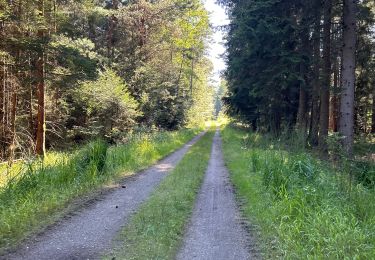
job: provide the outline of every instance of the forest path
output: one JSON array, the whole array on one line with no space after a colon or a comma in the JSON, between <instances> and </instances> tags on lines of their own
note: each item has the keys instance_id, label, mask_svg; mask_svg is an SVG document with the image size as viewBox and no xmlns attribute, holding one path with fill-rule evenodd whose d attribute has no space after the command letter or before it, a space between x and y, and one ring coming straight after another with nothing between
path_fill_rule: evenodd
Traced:
<instances>
[{"instance_id":1,"label":"forest path","mask_svg":"<svg viewBox=\"0 0 375 260\"><path fill-rule=\"evenodd\" d=\"M100 255L110 249L112 240L126 223L133 212L147 199L150 194L156 187L178 163L193 144L197 142L204 133L201 133L181 148L145 171L130 178L128 178L114 190L96 199L94 202L71 215L64 218L58 223L39 235L29 241L25 242L19 250L4 256L0 256L0 259L44 260L100 259ZM126 184L126 188L121 187Z\"/></svg>"},{"instance_id":2,"label":"forest path","mask_svg":"<svg viewBox=\"0 0 375 260\"><path fill-rule=\"evenodd\" d=\"M189 260L193 259L212 260L237 260L250 259L249 249L247 245L249 242L249 237L244 227L241 223L241 215L235 201L233 188L229 178L229 174L224 164L223 156L221 148L222 144L218 130L214 138L210 159L203 184L198 195L192 218L185 237L182 247L178 253L177 260Z\"/></svg>"}]
</instances>

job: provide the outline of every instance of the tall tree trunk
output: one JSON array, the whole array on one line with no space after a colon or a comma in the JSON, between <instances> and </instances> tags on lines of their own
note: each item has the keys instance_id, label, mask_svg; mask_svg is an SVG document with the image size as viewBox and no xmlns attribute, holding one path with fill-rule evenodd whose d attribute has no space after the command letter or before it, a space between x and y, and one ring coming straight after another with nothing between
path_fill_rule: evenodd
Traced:
<instances>
[{"instance_id":1,"label":"tall tree trunk","mask_svg":"<svg viewBox=\"0 0 375 260\"><path fill-rule=\"evenodd\" d=\"M16 123L17 107L19 86L17 84L15 79L12 79L10 85L12 93L11 96L10 124L9 131L9 137L8 158L9 164L12 164L16 147ZM21 70L22 66L22 53L20 47L15 47L15 51L16 61L15 65L13 68L14 77L18 76L17 77L19 81L22 81L22 74ZM23 35L22 22L23 1L18 1L17 12L19 31L20 36Z\"/></svg>"},{"instance_id":2,"label":"tall tree trunk","mask_svg":"<svg viewBox=\"0 0 375 260\"><path fill-rule=\"evenodd\" d=\"M323 80L321 88L320 108L319 129L319 145L322 150L325 151L327 150L326 140L328 135L329 113L330 88L331 82L331 28L332 6L332 0L324 0L324 17L323 40L323 59L324 63L323 72Z\"/></svg>"},{"instance_id":3,"label":"tall tree trunk","mask_svg":"<svg viewBox=\"0 0 375 260\"><path fill-rule=\"evenodd\" d=\"M304 84L303 86L300 86L299 97L299 103L297 119L297 127L301 130L305 131L306 126L306 122L307 104L307 93L305 89L305 88Z\"/></svg>"},{"instance_id":4,"label":"tall tree trunk","mask_svg":"<svg viewBox=\"0 0 375 260\"><path fill-rule=\"evenodd\" d=\"M11 112L10 131L10 137L8 158L10 162L12 162L14 158L15 145L16 129L16 123L17 103L17 90L15 86L14 85L12 96L12 105Z\"/></svg>"},{"instance_id":5,"label":"tall tree trunk","mask_svg":"<svg viewBox=\"0 0 375 260\"><path fill-rule=\"evenodd\" d=\"M109 63L111 63L113 59L114 53L113 44L114 46L114 32L116 28L118 21L117 16L116 18L115 14L112 14L109 19L109 22L107 34L107 54L109 61ZM112 8L113 10L117 10L118 9L119 1L117 0L113 0L112 3Z\"/></svg>"},{"instance_id":6,"label":"tall tree trunk","mask_svg":"<svg viewBox=\"0 0 375 260\"><path fill-rule=\"evenodd\" d=\"M5 57L2 61L2 69L1 80L0 99L0 159L4 159L5 135L5 88L6 80L5 76L6 74Z\"/></svg>"},{"instance_id":7,"label":"tall tree trunk","mask_svg":"<svg viewBox=\"0 0 375 260\"><path fill-rule=\"evenodd\" d=\"M371 132L374 133L375 133L375 85L373 85L372 94L372 121Z\"/></svg>"},{"instance_id":8,"label":"tall tree trunk","mask_svg":"<svg viewBox=\"0 0 375 260\"><path fill-rule=\"evenodd\" d=\"M339 131L344 137L343 144L348 154L352 154L353 150L354 134L354 106L355 84L355 72L356 60L355 56L357 35L356 19L357 11L357 2L353 0L344 0L343 23L344 23L343 34L343 50L342 54L343 58L342 65L342 79L340 113Z\"/></svg>"},{"instance_id":9,"label":"tall tree trunk","mask_svg":"<svg viewBox=\"0 0 375 260\"><path fill-rule=\"evenodd\" d=\"M9 140L10 135L9 135L10 107L10 91L9 84L10 72L9 64L5 63L3 73L4 71L3 80L4 97L3 100L3 115L2 136L2 153L5 160L7 157L7 150L9 146Z\"/></svg>"},{"instance_id":10,"label":"tall tree trunk","mask_svg":"<svg viewBox=\"0 0 375 260\"><path fill-rule=\"evenodd\" d=\"M336 132L337 132L338 128L338 121L339 103L338 92L339 94L338 88L339 90L339 66L338 61L336 56L334 63L333 68L334 77L333 75L333 88L330 103L330 112L329 127L331 131Z\"/></svg>"},{"instance_id":11,"label":"tall tree trunk","mask_svg":"<svg viewBox=\"0 0 375 260\"><path fill-rule=\"evenodd\" d=\"M29 51L28 56L28 65L29 69L27 73L28 73L28 94L27 92L28 99L26 103L27 103L28 117L28 129L30 137L30 140L34 140L36 136L36 131L34 118L33 113L33 84L31 81L33 72L32 70L32 66L31 55ZM33 143L30 144L33 145Z\"/></svg>"},{"instance_id":12,"label":"tall tree trunk","mask_svg":"<svg viewBox=\"0 0 375 260\"><path fill-rule=\"evenodd\" d=\"M320 23L321 18L320 9L320 5L316 3L315 8L315 23L313 36L314 64L314 69L313 67L314 72L313 87L312 97L311 118L309 137L310 144L314 146L318 145L319 118L319 100L320 94L319 96L320 88Z\"/></svg>"},{"instance_id":13,"label":"tall tree trunk","mask_svg":"<svg viewBox=\"0 0 375 260\"><path fill-rule=\"evenodd\" d=\"M303 60L300 64L300 73L302 78L303 76L304 81L300 83L299 100L299 104L297 118L297 127L304 132L306 131L307 123L307 101L308 97L307 92L307 84L308 80L307 75L308 67L308 63L307 59L303 59ZM301 57L307 57L309 50L309 29L306 24L306 20L305 18L307 6L304 10L302 13L303 18L302 19L302 25L304 28L301 37Z\"/></svg>"},{"instance_id":14,"label":"tall tree trunk","mask_svg":"<svg viewBox=\"0 0 375 260\"><path fill-rule=\"evenodd\" d=\"M337 132L338 128L339 110L339 89L340 69L339 62L336 56L333 67L333 87L331 101L330 107L329 124L330 131Z\"/></svg>"},{"instance_id":15,"label":"tall tree trunk","mask_svg":"<svg viewBox=\"0 0 375 260\"><path fill-rule=\"evenodd\" d=\"M38 53L38 56L36 64L37 93L38 105L37 122L36 145L36 154L44 157L45 151L45 93L44 70L45 69L44 54L44 46L42 46ZM44 0L39 0L39 9L40 15L43 20L44 17ZM40 28L39 29L37 34L39 39L42 39L45 35L44 29Z\"/></svg>"}]
</instances>

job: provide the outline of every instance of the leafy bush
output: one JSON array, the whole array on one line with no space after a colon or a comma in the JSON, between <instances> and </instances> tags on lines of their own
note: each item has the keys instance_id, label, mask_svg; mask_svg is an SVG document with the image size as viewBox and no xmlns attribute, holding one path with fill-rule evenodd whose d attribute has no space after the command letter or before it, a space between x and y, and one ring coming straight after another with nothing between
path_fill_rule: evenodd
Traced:
<instances>
[{"instance_id":1,"label":"leafy bush","mask_svg":"<svg viewBox=\"0 0 375 260\"><path fill-rule=\"evenodd\" d=\"M119 141L122 137L122 133L127 132L136 125L136 120L141 114L138 109L139 104L130 94L125 83L114 71L108 69L99 73L99 78L95 81L87 81L82 83L80 87L76 91L74 95L74 99L77 106L84 106L77 110L79 114L75 116L81 120L74 121L75 126L71 132L71 135L76 138L86 139L91 136L99 136L104 137L113 142Z\"/></svg>"}]
</instances>

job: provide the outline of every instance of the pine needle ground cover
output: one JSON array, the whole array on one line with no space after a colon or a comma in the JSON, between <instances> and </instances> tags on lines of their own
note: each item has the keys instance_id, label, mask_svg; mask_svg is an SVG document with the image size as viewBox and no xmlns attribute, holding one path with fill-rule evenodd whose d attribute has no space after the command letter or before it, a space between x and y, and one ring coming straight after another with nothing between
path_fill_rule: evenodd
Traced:
<instances>
[{"instance_id":1,"label":"pine needle ground cover","mask_svg":"<svg viewBox=\"0 0 375 260\"><path fill-rule=\"evenodd\" d=\"M0 188L0 252L15 245L29 234L51 223L64 213L73 200L92 193L124 176L132 174L151 165L181 146L196 135L201 129L193 129L173 132L158 132L150 134L137 134L131 137L127 143L123 145L109 147L104 141L94 141L71 153L48 153L43 161L26 162L22 165L13 166L7 174L14 176L6 181Z\"/></svg>"},{"instance_id":2,"label":"pine needle ground cover","mask_svg":"<svg viewBox=\"0 0 375 260\"><path fill-rule=\"evenodd\" d=\"M206 135L201 138L188 152L175 168L160 185L151 196L148 201L143 204L119 236L114 253L115 259L174 259L183 236L187 222L192 212L196 196L203 180L204 174L208 165L214 132L210 130ZM106 258L113 259L112 255Z\"/></svg>"},{"instance_id":3,"label":"pine needle ground cover","mask_svg":"<svg viewBox=\"0 0 375 260\"><path fill-rule=\"evenodd\" d=\"M357 181L352 183L351 190L348 190L348 182L344 182L348 173L334 170L327 162L316 159L306 151L301 149L286 149L280 140L232 127L226 126L222 132L224 156L239 198L243 201L243 207L244 215L250 219L251 223L257 226L260 233L259 243L266 259L272 259L279 257L290 259L375 259L375 192L373 187L368 187Z\"/></svg>"}]
</instances>

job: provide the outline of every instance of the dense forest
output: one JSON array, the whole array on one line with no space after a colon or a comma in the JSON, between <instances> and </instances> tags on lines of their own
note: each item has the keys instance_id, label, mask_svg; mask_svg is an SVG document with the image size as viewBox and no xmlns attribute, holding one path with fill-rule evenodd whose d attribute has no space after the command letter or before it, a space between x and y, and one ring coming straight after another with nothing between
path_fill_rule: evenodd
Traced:
<instances>
[{"instance_id":1,"label":"dense forest","mask_svg":"<svg viewBox=\"0 0 375 260\"><path fill-rule=\"evenodd\" d=\"M210 34L208 14L199 0L136 1L64 0L18 0L14 1L0 0L0 160L11 159L34 154L43 155L46 148L66 148L72 143L80 143L94 138L101 137L112 143L121 142L125 135L133 131L146 131L154 129L172 130L189 125L200 124L213 116L213 92L208 80L212 65L203 54Z\"/></svg>"},{"instance_id":2,"label":"dense forest","mask_svg":"<svg viewBox=\"0 0 375 260\"><path fill-rule=\"evenodd\" d=\"M375 259L375 0L24 0L0 0L0 259L224 259ZM225 45L225 54L217 56ZM225 61L227 67L219 77Z\"/></svg>"},{"instance_id":3,"label":"dense forest","mask_svg":"<svg viewBox=\"0 0 375 260\"><path fill-rule=\"evenodd\" d=\"M232 24L228 25L227 48L227 59L228 69L226 73L228 92L224 99L229 113L250 124L254 129L272 132L276 134L294 129L298 129L308 145L326 151L328 131L340 133L335 138L342 139L346 152L352 153L354 136L364 136L375 131L375 2L371 0L356 1L346 0L253 0L249 1L233 0L222 0L221 2L228 10Z\"/></svg>"}]
</instances>

